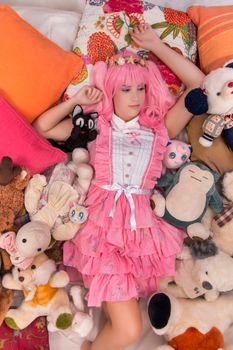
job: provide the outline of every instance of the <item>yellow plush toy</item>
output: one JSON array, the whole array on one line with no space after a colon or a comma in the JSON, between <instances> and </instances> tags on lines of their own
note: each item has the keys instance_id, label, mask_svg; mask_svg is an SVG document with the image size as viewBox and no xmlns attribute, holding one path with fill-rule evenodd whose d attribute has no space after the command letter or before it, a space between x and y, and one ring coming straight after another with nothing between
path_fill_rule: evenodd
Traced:
<instances>
[{"instance_id":1,"label":"yellow plush toy","mask_svg":"<svg viewBox=\"0 0 233 350\"><path fill-rule=\"evenodd\" d=\"M34 258L33 262L28 268L23 270L16 267L14 267L11 273L4 275L2 282L3 286L6 288L23 291L25 297L20 306L16 309L10 309L7 313L5 319L6 324L11 328L16 330L25 328L35 319L40 316L47 316L48 324L48 328L67 329L72 323L72 318L73 318L68 295L64 288L69 282L69 277L65 271L56 272L56 266L54 261L50 259L43 253Z\"/></svg>"}]
</instances>

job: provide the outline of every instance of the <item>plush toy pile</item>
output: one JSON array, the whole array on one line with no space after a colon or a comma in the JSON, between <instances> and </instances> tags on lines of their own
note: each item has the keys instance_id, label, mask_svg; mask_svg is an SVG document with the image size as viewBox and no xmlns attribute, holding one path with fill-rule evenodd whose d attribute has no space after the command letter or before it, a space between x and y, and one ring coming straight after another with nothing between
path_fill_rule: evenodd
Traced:
<instances>
[{"instance_id":1,"label":"plush toy pile","mask_svg":"<svg viewBox=\"0 0 233 350\"><path fill-rule=\"evenodd\" d=\"M159 179L157 187L152 196L152 203L155 213L173 225L183 228L189 237L185 239L183 249L177 257L176 262L176 275L160 278L159 291L151 296L148 306L148 314L154 332L159 335L164 335L167 344L157 347L157 350L233 350L233 343L227 344L224 338L225 333L233 324L233 172L225 173L222 178L205 165L198 162L190 162L182 165L176 173L167 172ZM228 63L225 67L217 69L205 77L202 87L191 91L186 97L185 104L189 111L197 115L205 112L209 114L203 126L203 134L199 140L203 147L210 147L216 138L223 132L223 137L229 148L233 151L233 117L233 65Z\"/></svg>"},{"instance_id":2,"label":"plush toy pile","mask_svg":"<svg viewBox=\"0 0 233 350\"><path fill-rule=\"evenodd\" d=\"M73 112L73 128L70 138L61 147L71 154L68 161L56 165L42 174L35 174L31 179L28 170L17 166L7 155L0 162L0 246L4 271L0 291L0 325L4 319L7 326L14 330L26 329L38 316L46 316L48 330L52 332L69 329L77 333L81 337L87 336L93 327L93 316L91 311L86 310L83 299L84 293L80 286L74 286L69 290L69 275L51 258L53 249L58 244L61 253L63 242L74 237L88 217L88 210L85 206L85 199L94 174L90 164L87 143L96 139L95 120L99 116L95 113L84 115L81 107L77 106ZM233 350L233 344L224 345L224 333L233 323L233 232L233 173L226 173L223 178L204 164L199 162L191 162L189 158L191 151L190 145L177 140L170 140L163 161L163 174L158 181L151 197L151 204L155 214L171 224L182 229L187 235L183 249L177 257L176 266L176 275L160 278L160 291L152 296L148 305L149 316L153 329L157 334L165 336L168 343L157 350ZM231 128L233 108L233 69L228 66L212 72L205 79L203 87L189 93L186 99L188 110L203 113L203 107L210 115L203 127L204 133L200 140L204 147L211 145L223 129L226 142L231 148ZM10 309L15 289L24 295L21 303ZM216 124L217 129L209 134L209 130ZM5 267L6 256L8 260L8 268ZM218 191L220 182L222 189ZM8 271L11 264L12 270Z\"/></svg>"},{"instance_id":3,"label":"plush toy pile","mask_svg":"<svg viewBox=\"0 0 233 350\"><path fill-rule=\"evenodd\" d=\"M0 297L0 326L5 319L5 324L13 330L21 330L27 327L37 318L41 316L47 316L47 329L52 332L69 328L81 337L86 337L93 327L93 317L91 311L87 312L84 305L84 290L79 286L74 286L69 290L69 276L67 272L57 267L57 262L50 258L54 247L60 240L60 251L62 251L62 241L73 238L87 218L88 214L85 204L86 195L93 176L93 170L89 163L89 154L86 148L75 148L70 156L70 160L58 164L43 174L36 174L31 178L27 169L22 169L13 163L9 157L3 157L0 164L0 248L9 259L9 264L13 266L11 271L6 273L5 266L2 266L3 277L1 282ZM21 291L23 298L21 304L10 308L14 295L13 291Z\"/></svg>"}]
</instances>

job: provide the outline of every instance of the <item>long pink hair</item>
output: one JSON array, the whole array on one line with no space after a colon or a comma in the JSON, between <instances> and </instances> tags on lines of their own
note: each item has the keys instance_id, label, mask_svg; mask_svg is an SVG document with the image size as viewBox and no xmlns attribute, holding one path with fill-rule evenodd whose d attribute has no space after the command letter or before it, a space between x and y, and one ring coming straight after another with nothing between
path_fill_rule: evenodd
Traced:
<instances>
[{"instance_id":1,"label":"long pink hair","mask_svg":"<svg viewBox=\"0 0 233 350\"><path fill-rule=\"evenodd\" d=\"M150 128L157 128L164 119L167 112L174 104L176 100L175 97L170 94L158 69L154 63L150 61L147 61L146 68L139 64L128 64L118 65L114 64L109 67L104 61L99 61L94 66L91 73L91 85L92 85L98 88L103 92L104 96L103 100L95 106L91 106L87 109L95 109L105 121L110 121L114 111L112 99L116 92L122 85L145 84L146 86L146 96L144 105L140 113L139 122L143 125ZM117 59L121 57L132 56L136 59L141 59L130 51L126 50L114 56Z\"/></svg>"}]
</instances>

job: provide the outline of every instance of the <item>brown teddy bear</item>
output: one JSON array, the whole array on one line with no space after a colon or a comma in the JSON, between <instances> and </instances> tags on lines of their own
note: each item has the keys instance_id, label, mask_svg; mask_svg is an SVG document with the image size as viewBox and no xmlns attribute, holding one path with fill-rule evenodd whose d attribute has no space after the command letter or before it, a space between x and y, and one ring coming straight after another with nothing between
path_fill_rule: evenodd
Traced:
<instances>
[{"instance_id":1,"label":"brown teddy bear","mask_svg":"<svg viewBox=\"0 0 233 350\"><path fill-rule=\"evenodd\" d=\"M14 167L11 158L7 157L3 157L0 164L0 231L1 233L12 228L14 223L15 218L20 214L23 208L24 204L24 193L23 191L27 185L29 180L29 172L25 169Z\"/></svg>"}]
</instances>

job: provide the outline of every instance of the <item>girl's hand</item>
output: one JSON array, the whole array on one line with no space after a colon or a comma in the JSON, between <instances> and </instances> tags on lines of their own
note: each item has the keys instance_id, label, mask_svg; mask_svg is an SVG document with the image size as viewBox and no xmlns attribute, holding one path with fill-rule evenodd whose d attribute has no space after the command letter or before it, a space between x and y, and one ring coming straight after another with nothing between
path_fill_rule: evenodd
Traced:
<instances>
[{"instance_id":1,"label":"girl's hand","mask_svg":"<svg viewBox=\"0 0 233 350\"><path fill-rule=\"evenodd\" d=\"M101 100L103 96L102 92L98 89L90 86L84 86L70 99L75 103L73 104L89 105L97 103Z\"/></svg>"},{"instance_id":2,"label":"girl's hand","mask_svg":"<svg viewBox=\"0 0 233 350\"><path fill-rule=\"evenodd\" d=\"M158 45L161 44L161 41L158 36L152 28L148 23L144 24L141 24L137 27L131 30L130 33L133 40L136 44L143 48L151 51L153 49Z\"/></svg>"}]
</instances>

